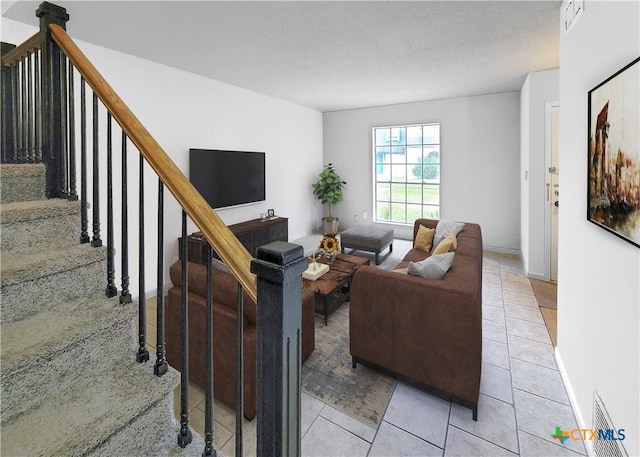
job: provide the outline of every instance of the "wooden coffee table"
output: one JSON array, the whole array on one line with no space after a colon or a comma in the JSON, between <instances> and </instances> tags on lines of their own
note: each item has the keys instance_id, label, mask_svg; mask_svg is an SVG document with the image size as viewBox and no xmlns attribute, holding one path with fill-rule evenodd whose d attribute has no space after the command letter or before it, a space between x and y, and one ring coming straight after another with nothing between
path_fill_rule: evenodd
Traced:
<instances>
[{"instance_id":1,"label":"wooden coffee table","mask_svg":"<svg viewBox=\"0 0 640 457\"><path fill-rule=\"evenodd\" d=\"M312 289L315 293L315 310L324 316L325 324L327 326L329 314L344 302L348 301L350 286L353 275L361 266L370 264L370 260L367 258L339 253L327 273L315 281L304 279L304 286ZM325 263L323 258L320 262Z\"/></svg>"}]
</instances>

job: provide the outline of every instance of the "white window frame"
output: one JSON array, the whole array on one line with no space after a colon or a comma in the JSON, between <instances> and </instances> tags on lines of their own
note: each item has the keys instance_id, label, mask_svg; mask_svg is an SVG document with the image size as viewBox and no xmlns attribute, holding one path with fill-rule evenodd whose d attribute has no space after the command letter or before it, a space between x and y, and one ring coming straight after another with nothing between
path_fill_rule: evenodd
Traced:
<instances>
[{"instance_id":1,"label":"white window frame","mask_svg":"<svg viewBox=\"0 0 640 457\"><path fill-rule=\"evenodd\" d=\"M415 219L422 218L440 219L441 209L441 161L442 157L441 144L441 122L425 122L424 123L372 126L371 131L371 153L372 193L373 197L372 218L374 222L379 223L413 226ZM426 168L424 168L422 180L415 176L416 166L424 163L425 156L429 158L429 178L425 177ZM433 140L434 136L425 138L425 132L432 134L437 130L437 142ZM388 180L379 180L388 174ZM417 139L418 128L420 133L418 144ZM403 198L398 196L404 191Z\"/></svg>"}]
</instances>

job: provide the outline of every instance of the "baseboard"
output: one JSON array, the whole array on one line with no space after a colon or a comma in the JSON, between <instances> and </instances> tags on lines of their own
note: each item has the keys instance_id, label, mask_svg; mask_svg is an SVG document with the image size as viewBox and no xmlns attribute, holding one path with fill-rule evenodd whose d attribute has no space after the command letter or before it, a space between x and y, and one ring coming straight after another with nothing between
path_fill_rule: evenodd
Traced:
<instances>
[{"instance_id":1,"label":"baseboard","mask_svg":"<svg viewBox=\"0 0 640 457\"><path fill-rule=\"evenodd\" d=\"M526 275L528 278L535 279L543 281L548 281L548 280L544 274L540 273L527 272Z\"/></svg>"},{"instance_id":2,"label":"baseboard","mask_svg":"<svg viewBox=\"0 0 640 457\"><path fill-rule=\"evenodd\" d=\"M579 406L565 367L558 347L556 346L554 354L559 371L573 410L576 421L579 429L585 429L589 428L585 421ZM591 440L583 440L588 456L595 456L593 445Z\"/></svg>"},{"instance_id":3,"label":"baseboard","mask_svg":"<svg viewBox=\"0 0 640 457\"><path fill-rule=\"evenodd\" d=\"M509 248L497 246L488 245L484 244L486 245L483 245L483 250L496 253L514 255L520 257L521 257L521 253L519 249L513 248Z\"/></svg>"},{"instance_id":4,"label":"baseboard","mask_svg":"<svg viewBox=\"0 0 640 457\"><path fill-rule=\"evenodd\" d=\"M289 239L288 243L297 244L295 241L305 237L313 235L318 235L320 238L322 235L321 230L320 232L316 232L310 231L312 232L304 232L300 234L289 235L288 239Z\"/></svg>"}]
</instances>

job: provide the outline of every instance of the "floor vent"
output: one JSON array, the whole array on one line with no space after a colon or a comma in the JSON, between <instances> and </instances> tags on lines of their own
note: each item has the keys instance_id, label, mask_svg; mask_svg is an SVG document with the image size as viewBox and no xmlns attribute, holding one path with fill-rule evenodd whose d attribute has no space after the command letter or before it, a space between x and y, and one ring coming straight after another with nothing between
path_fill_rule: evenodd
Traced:
<instances>
[{"instance_id":1,"label":"floor vent","mask_svg":"<svg viewBox=\"0 0 640 457\"><path fill-rule=\"evenodd\" d=\"M599 457L628 457L628 454L622 444L618 430L614 425L597 391L594 391L593 422L593 429L597 430L599 434L603 434L599 438L592 441L593 445L594 454Z\"/></svg>"}]
</instances>

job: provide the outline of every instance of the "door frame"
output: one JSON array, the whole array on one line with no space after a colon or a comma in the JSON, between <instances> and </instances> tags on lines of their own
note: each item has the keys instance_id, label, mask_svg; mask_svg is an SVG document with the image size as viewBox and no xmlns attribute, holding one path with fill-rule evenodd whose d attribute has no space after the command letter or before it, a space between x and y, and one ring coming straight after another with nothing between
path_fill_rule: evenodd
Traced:
<instances>
[{"instance_id":1,"label":"door frame","mask_svg":"<svg viewBox=\"0 0 640 457\"><path fill-rule=\"evenodd\" d=\"M551 178L549 170L551 166L551 109L554 107L560 107L560 100L545 101L545 163L544 174L545 178L544 182L545 188L543 189L544 207L544 270L545 280L550 281L551 265L551 207L550 203L552 196L553 189L549 188L549 201L547 201L547 192L546 185L551 183Z\"/></svg>"}]
</instances>

